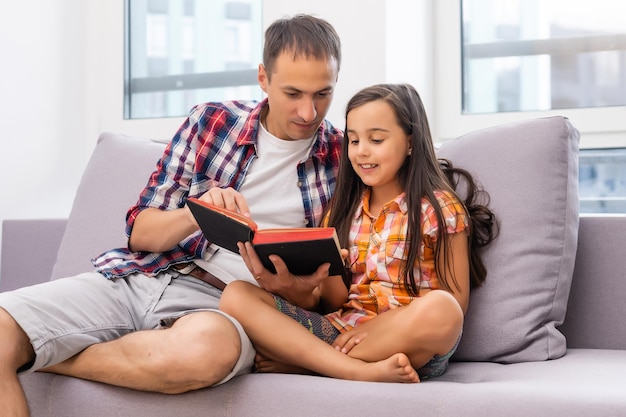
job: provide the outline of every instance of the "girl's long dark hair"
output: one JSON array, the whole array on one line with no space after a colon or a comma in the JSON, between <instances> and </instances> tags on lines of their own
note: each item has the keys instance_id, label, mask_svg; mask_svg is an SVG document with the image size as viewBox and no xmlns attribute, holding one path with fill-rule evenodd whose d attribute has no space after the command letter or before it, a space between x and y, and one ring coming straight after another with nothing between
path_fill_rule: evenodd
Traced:
<instances>
[{"instance_id":1,"label":"girl's long dark hair","mask_svg":"<svg viewBox=\"0 0 626 417\"><path fill-rule=\"evenodd\" d=\"M496 236L496 218L487 206L489 196L477 184L469 172L455 167L448 160L441 160L436 157L426 113L419 95L410 84L380 84L363 89L351 98L346 107L346 117L351 110L373 101L382 100L389 104L395 113L398 123L410 138L411 155L407 157L398 174L399 180L405 191L408 213L407 244L405 248L406 262L401 271L408 277L405 281L407 291L414 296L418 295L421 277L415 277L414 266L419 264L418 251L422 238L421 223L421 205L424 198L434 207L439 226L435 249L435 260L443 256L443 265L450 265L450 239L445 230L442 210L435 195L436 189L451 192L464 202L470 221L469 231L470 277L471 287L481 286L486 277L486 270L480 256L480 249L490 243ZM342 247L347 248L350 230L357 208L367 187L354 171L348 158L348 140L344 139L336 188L328 208L329 212L328 225L335 227ZM440 272L440 262L435 262L437 277L442 288L451 291L453 286L460 288L453 273ZM461 184L465 185L461 199L455 190Z\"/></svg>"}]
</instances>

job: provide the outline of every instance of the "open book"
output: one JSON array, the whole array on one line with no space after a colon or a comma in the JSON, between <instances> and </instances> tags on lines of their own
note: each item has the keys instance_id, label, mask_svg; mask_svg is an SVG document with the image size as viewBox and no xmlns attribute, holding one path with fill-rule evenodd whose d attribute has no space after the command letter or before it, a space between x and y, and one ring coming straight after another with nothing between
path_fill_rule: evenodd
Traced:
<instances>
[{"instance_id":1,"label":"open book","mask_svg":"<svg viewBox=\"0 0 626 417\"><path fill-rule=\"evenodd\" d=\"M335 228L331 227L301 228L285 228L259 229L257 224L251 219L241 214L200 200L196 198L188 198L186 202L202 231L208 241L233 252L239 253L237 242L251 242L257 254L266 268L275 273L275 269L268 256L274 254L280 256L292 274L299 275L308 275L316 271L319 266L327 262L331 263L329 275L340 275L345 278L346 273Z\"/></svg>"}]
</instances>

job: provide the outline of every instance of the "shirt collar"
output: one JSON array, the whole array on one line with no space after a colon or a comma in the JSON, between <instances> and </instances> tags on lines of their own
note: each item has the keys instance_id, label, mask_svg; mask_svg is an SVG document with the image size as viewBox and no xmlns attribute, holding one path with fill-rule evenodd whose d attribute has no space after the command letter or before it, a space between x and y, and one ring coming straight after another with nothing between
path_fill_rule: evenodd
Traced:
<instances>
[{"instance_id":1,"label":"shirt collar","mask_svg":"<svg viewBox=\"0 0 626 417\"><path fill-rule=\"evenodd\" d=\"M250 112L237 139L237 143L239 146L246 145L256 145L261 121L261 117L265 108L268 104L268 99L266 98L257 104L255 108ZM315 157L321 161L323 161L328 156L329 148L327 141L327 136L324 134L327 129L327 125L326 120L323 120L318 129L317 134L310 152L308 156Z\"/></svg>"},{"instance_id":2,"label":"shirt collar","mask_svg":"<svg viewBox=\"0 0 626 417\"><path fill-rule=\"evenodd\" d=\"M386 203L383 207L382 211L389 212L399 211L403 214L407 213L408 209L405 192L401 192L398 196ZM368 187L364 193L361 202L357 208L355 215L355 219L363 215L367 215L373 218L377 217L379 213L371 213L369 206L370 200L371 190L372 189Z\"/></svg>"},{"instance_id":3,"label":"shirt collar","mask_svg":"<svg viewBox=\"0 0 626 417\"><path fill-rule=\"evenodd\" d=\"M244 145L256 145L257 141L258 131L260 125L261 115L263 110L268 103L268 99L266 98L258 103L252 110L248 115L243 127L241 130L237 139L237 145L241 146Z\"/></svg>"}]
</instances>

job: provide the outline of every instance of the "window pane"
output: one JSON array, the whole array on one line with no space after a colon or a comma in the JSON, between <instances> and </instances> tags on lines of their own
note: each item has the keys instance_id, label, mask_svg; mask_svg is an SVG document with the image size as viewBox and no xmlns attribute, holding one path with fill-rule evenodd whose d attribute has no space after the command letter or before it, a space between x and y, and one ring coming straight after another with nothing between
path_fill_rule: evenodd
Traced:
<instances>
[{"instance_id":1,"label":"window pane","mask_svg":"<svg viewBox=\"0 0 626 417\"><path fill-rule=\"evenodd\" d=\"M257 83L257 66L262 60L263 35L262 26L262 1L256 0L127 0L126 82L125 87L125 119L185 116L193 105L206 101L219 101L231 99L260 99L262 95Z\"/></svg>"},{"instance_id":2,"label":"window pane","mask_svg":"<svg viewBox=\"0 0 626 417\"><path fill-rule=\"evenodd\" d=\"M567 0L462 0L463 100L464 114L522 111L538 111L555 109L618 106L626 105L626 3L622 0L598 0L583 2L574 2Z\"/></svg>"},{"instance_id":3,"label":"window pane","mask_svg":"<svg viewBox=\"0 0 626 417\"><path fill-rule=\"evenodd\" d=\"M598 150L584 149L580 151L579 179L580 207L581 212L610 213L626 213L626 149L602 149Z\"/></svg>"}]
</instances>

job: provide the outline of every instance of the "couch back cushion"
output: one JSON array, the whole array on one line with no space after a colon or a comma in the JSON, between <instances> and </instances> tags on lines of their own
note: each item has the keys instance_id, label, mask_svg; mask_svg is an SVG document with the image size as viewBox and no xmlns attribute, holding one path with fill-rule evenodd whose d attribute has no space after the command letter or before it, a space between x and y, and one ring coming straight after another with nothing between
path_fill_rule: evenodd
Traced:
<instances>
[{"instance_id":1,"label":"couch back cushion","mask_svg":"<svg viewBox=\"0 0 626 417\"><path fill-rule=\"evenodd\" d=\"M566 339L557 328L564 320L574 267L578 232L578 132L564 117L551 117L506 124L473 132L451 141L444 142L438 151L438 156L450 159L454 165L469 170L490 194L492 208L500 222L500 236L485 250L484 259L488 273L485 284L472 292L462 340L454 360L512 362L545 360L561 357L566 351Z\"/></svg>"},{"instance_id":2,"label":"couch back cushion","mask_svg":"<svg viewBox=\"0 0 626 417\"><path fill-rule=\"evenodd\" d=\"M125 219L127 210L136 203L140 192L146 184L151 173L156 167L156 163L163 153L166 144L151 140L110 133L102 133L80 182L52 273L52 279L59 278L93 270L91 259L110 248L125 247L127 243L125 232Z\"/></svg>"}]
</instances>

